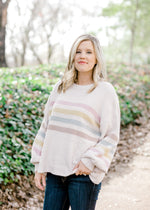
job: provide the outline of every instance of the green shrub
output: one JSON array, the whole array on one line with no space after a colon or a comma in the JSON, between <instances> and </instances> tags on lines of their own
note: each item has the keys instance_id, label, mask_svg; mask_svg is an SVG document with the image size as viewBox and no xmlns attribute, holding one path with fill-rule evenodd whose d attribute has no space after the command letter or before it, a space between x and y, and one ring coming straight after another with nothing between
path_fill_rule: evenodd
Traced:
<instances>
[{"instance_id":1,"label":"green shrub","mask_svg":"<svg viewBox=\"0 0 150 210\"><path fill-rule=\"evenodd\" d=\"M26 67L11 69L6 68L0 69L0 146L0 183L5 184L18 181L20 175L24 175L27 176L33 173L34 167L30 162L31 154L31 147L36 134L40 126L43 115L44 106L51 91L53 86L60 77L60 73L64 71L64 65L56 65L50 66L43 65L43 66L27 68ZM118 94L120 103L121 113L121 125L125 126L131 123L136 123L136 119L145 113L143 112L150 107L149 89L150 79L149 75L145 74L141 76L140 73L132 71L125 66L122 65L108 71L109 80L114 86Z\"/></svg>"},{"instance_id":2,"label":"green shrub","mask_svg":"<svg viewBox=\"0 0 150 210\"><path fill-rule=\"evenodd\" d=\"M15 181L17 182L19 178L19 175L23 175L27 176L33 172L34 168L30 162L31 154L31 146L32 144L38 129L39 129L43 115L44 106L50 93L52 89L52 85L54 85L58 79L58 72L55 76L54 69L44 68L40 67L39 69L26 69L22 68L11 70L13 69L4 69L0 70L1 81L0 98L0 183L7 184Z\"/></svg>"},{"instance_id":3,"label":"green shrub","mask_svg":"<svg viewBox=\"0 0 150 210\"><path fill-rule=\"evenodd\" d=\"M118 66L114 66L114 70L112 66L108 68L108 76L110 81L114 86L116 90L119 97L121 113L121 124L122 126L126 126L131 123L136 125L136 121L139 116L145 115L145 113L149 111L150 103L150 96L149 92L150 88L150 76L148 72L142 68L137 69L133 69L124 65L116 65Z\"/></svg>"}]
</instances>

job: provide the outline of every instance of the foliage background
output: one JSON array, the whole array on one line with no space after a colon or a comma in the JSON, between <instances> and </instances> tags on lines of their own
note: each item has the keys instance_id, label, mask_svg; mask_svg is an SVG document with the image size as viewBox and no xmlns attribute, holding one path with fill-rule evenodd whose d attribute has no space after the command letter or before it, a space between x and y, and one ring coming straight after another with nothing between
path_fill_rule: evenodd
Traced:
<instances>
[{"instance_id":1,"label":"foliage background","mask_svg":"<svg viewBox=\"0 0 150 210\"><path fill-rule=\"evenodd\" d=\"M43 65L35 67L7 68L0 68L0 81L1 85L0 90L0 183L5 185L9 183L16 182L16 183L20 180L20 176L23 175L28 176L33 173L34 169L33 165L30 163L31 153L31 147L36 134L42 119L44 106L51 91L54 85L60 78L63 73L65 66L64 64L60 65ZM146 116L147 112L149 112L150 102L150 97L149 93L150 85L150 76L147 71L147 68L142 68L136 69L123 65L119 65L115 66L112 64L108 66L108 79L114 86L119 97L121 112L121 124L122 128L127 126L129 124L139 124L139 117Z\"/></svg>"},{"instance_id":2,"label":"foliage background","mask_svg":"<svg viewBox=\"0 0 150 210\"><path fill-rule=\"evenodd\" d=\"M116 167L119 162L127 163L133 154L132 148L143 143L142 137L148 132L148 119L150 115L150 65L150 45L148 44L150 40L150 29L149 25L150 15L150 0L107 0L103 1L95 0L91 1L81 0L47 0L43 1L35 0L28 0L24 1L14 0L0 0L0 66L9 66L9 68L0 68L0 208L7 209L16 208L25 208L27 200L36 194L37 190L34 184L33 177L34 166L30 162L32 144L42 119L44 106L51 91L53 86L63 73L70 48L74 39L78 36L84 33L94 34L98 37L103 48L107 64L108 74L108 79L114 86L119 97L121 112L121 137L116 154L111 165L111 169ZM34 203L43 202L41 194ZM138 132L140 129L140 137ZM30 202L28 206L32 206Z\"/></svg>"}]
</instances>

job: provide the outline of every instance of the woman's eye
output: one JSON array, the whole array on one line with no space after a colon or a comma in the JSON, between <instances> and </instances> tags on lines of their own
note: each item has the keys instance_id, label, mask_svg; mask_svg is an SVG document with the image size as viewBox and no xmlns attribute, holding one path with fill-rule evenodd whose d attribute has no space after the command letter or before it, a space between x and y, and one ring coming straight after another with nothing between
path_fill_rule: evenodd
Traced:
<instances>
[{"instance_id":1,"label":"woman's eye","mask_svg":"<svg viewBox=\"0 0 150 210\"><path fill-rule=\"evenodd\" d=\"M76 53L82 53L80 51L76 51Z\"/></svg>"},{"instance_id":2,"label":"woman's eye","mask_svg":"<svg viewBox=\"0 0 150 210\"><path fill-rule=\"evenodd\" d=\"M86 53L90 54L93 52L89 51Z\"/></svg>"}]
</instances>

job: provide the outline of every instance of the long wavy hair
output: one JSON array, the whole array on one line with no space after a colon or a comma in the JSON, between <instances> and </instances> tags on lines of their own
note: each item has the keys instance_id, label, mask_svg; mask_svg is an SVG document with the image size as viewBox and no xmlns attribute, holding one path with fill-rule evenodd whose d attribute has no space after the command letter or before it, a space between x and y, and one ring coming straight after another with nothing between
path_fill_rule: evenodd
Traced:
<instances>
[{"instance_id":1,"label":"long wavy hair","mask_svg":"<svg viewBox=\"0 0 150 210\"><path fill-rule=\"evenodd\" d=\"M93 69L93 75L92 73L93 79L93 85L91 89L87 92L92 92L96 87L97 86L99 81L102 80L106 80L106 74L105 63L103 57L102 49L100 45L99 40L94 36L89 34L86 34L79 36L75 41L72 46L69 54L69 58L68 63L66 67L65 71L60 84L58 88L58 92L62 92L61 91L65 92L72 84L77 83L78 79L78 72L76 68L75 70L74 59L75 55L78 47L81 42L86 41L91 41L93 45L95 51L96 59L96 63Z\"/></svg>"}]
</instances>

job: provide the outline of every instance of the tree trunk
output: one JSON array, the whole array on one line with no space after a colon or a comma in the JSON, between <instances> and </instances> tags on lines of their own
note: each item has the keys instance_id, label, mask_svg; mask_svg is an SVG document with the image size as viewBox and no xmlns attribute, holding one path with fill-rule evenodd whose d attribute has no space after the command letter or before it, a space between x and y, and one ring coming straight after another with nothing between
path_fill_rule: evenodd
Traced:
<instances>
[{"instance_id":1,"label":"tree trunk","mask_svg":"<svg viewBox=\"0 0 150 210\"><path fill-rule=\"evenodd\" d=\"M7 15L7 11L8 5L10 1L10 0L5 1L5 2L4 4L2 0L0 0L0 65L1 67L5 67L7 66L5 56L5 41L6 31Z\"/></svg>"},{"instance_id":2,"label":"tree trunk","mask_svg":"<svg viewBox=\"0 0 150 210\"><path fill-rule=\"evenodd\" d=\"M5 56L5 27L1 27L3 28L0 28L0 67L6 67L7 66Z\"/></svg>"}]
</instances>

